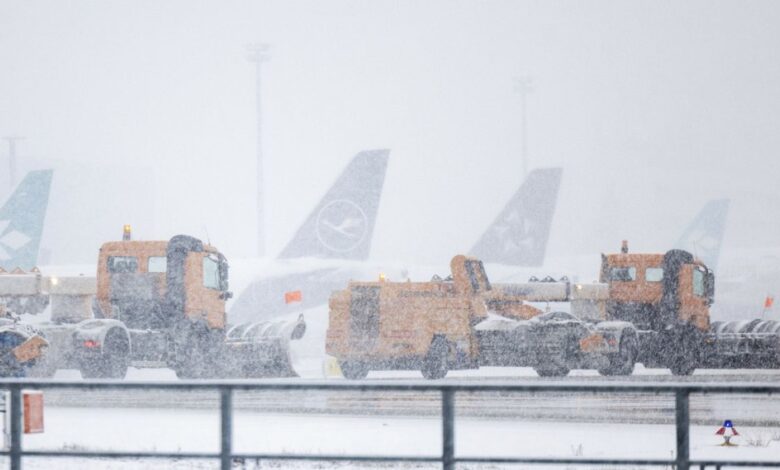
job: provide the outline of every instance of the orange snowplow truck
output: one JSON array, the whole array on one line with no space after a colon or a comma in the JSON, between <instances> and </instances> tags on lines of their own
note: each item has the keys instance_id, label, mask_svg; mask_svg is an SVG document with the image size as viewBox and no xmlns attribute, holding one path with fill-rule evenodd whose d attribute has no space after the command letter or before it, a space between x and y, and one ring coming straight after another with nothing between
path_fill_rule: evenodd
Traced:
<instances>
[{"instance_id":1,"label":"orange snowplow truck","mask_svg":"<svg viewBox=\"0 0 780 470\"><path fill-rule=\"evenodd\" d=\"M686 251L674 249L662 254L630 254L625 241L621 253L602 255L600 280L610 288L605 310L609 319L626 321L636 325L640 342L638 361L649 367L669 368L676 375L689 375L698 367L715 368L780 368L780 322L771 320L710 321L709 307L713 304L715 280L713 272L703 263Z\"/></svg>"},{"instance_id":2,"label":"orange snowplow truck","mask_svg":"<svg viewBox=\"0 0 780 470\"><path fill-rule=\"evenodd\" d=\"M595 323L584 322L565 312L546 313L526 303L533 289L546 290L540 283L517 289L512 286L491 286L481 261L458 254L451 261L452 277L447 279L434 278L431 282L351 282L346 290L336 291L331 295L329 323L326 340L326 352L337 359L344 377L351 379L364 378L370 370L420 370L425 378L443 378L450 369L478 368L482 366L531 366L542 376L566 375L572 368L594 368L607 375L626 375L632 372L636 353L636 335L632 324L618 321ZM570 299L568 287L561 295ZM547 296L535 294L535 298Z\"/></svg>"},{"instance_id":3,"label":"orange snowplow truck","mask_svg":"<svg viewBox=\"0 0 780 470\"><path fill-rule=\"evenodd\" d=\"M446 374L446 367L442 364L441 355L449 355L448 344L452 343L460 356L458 363L465 367L475 365L479 351L472 327L488 317L488 305L499 308L508 315L519 318L530 318L540 313L539 309L497 294L492 290L482 262L459 254L451 260L451 279L434 278L431 282L351 282L348 289L334 292L329 301L330 317L326 340L326 353L339 358L342 372L346 378L364 378L370 369L420 369L426 378L439 378Z\"/></svg>"},{"instance_id":4,"label":"orange snowplow truck","mask_svg":"<svg viewBox=\"0 0 780 470\"><path fill-rule=\"evenodd\" d=\"M50 325L46 330L47 336L53 338L52 347L47 356L49 374L59 368L79 368L84 378L123 378L129 366L142 367L170 367L182 378L295 376L289 357L289 339L300 339L306 329L303 318L293 321L263 322L243 324L227 328L225 302L233 295L228 290L228 264L224 256L215 248L193 237L179 234L168 241L133 241L126 226L124 240L105 243L100 250L97 273L97 292L93 308L94 318L71 324Z\"/></svg>"}]
</instances>

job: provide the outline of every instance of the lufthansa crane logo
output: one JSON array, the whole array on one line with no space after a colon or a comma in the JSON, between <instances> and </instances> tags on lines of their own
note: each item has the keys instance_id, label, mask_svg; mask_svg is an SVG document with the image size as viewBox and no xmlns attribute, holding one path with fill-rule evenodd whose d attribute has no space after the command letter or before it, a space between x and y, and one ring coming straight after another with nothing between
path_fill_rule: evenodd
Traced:
<instances>
[{"instance_id":1,"label":"lufthansa crane logo","mask_svg":"<svg viewBox=\"0 0 780 470\"><path fill-rule=\"evenodd\" d=\"M320 243L330 250L338 252L347 252L358 246L363 240L366 234L368 226L368 220L364 211L352 201L344 199L338 199L328 203L318 212L316 223L316 236Z\"/></svg>"}]
</instances>

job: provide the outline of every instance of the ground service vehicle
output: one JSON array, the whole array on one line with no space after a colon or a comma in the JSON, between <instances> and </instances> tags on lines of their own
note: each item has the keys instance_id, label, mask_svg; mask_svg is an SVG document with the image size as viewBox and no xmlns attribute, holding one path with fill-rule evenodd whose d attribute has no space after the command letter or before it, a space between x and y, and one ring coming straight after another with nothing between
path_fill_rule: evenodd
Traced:
<instances>
[{"instance_id":1,"label":"ground service vehicle","mask_svg":"<svg viewBox=\"0 0 780 470\"><path fill-rule=\"evenodd\" d=\"M649 367L669 367L675 375L688 375L698 367L715 368L780 368L780 322L767 320L711 322L709 308L714 300L715 277L711 270L689 253L681 250L671 250L664 254L632 254L625 243L620 253L602 256L600 281L610 286L605 315L610 319L628 321L635 325L639 334L640 351L638 361Z\"/></svg>"},{"instance_id":2,"label":"ground service vehicle","mask_svg":"<svg viewBox=\"0 0 780 470\"><path fill-rule=\"evenodd\" d=\"M532 292L517 293L512 289L491 286L481 261L458 254L451 261L452 276L445 279L435 278L429 282L351 282L346 290L334 292L330 300L330 313L325 352L337 359L345 377L355 379L365 377L369 370L394 369L419 369L426 378L442 378L451 369L476 368L480 366L532 366L542 376L565 375L571 368L594 368L605 374L631 374L637 353L637 334L632 324L621 321L589 323L563 312L544 313L525 302L534 297Z\"/></svg>"},{"instance_id":3,"label":"ground service vehicle","mask_svg":"<svg viewBox=\"0 0 780 470\"><path fill-rule=\"evenodd\" d=\"M41 327L52 346L39 369L40 375L50 374L58 368L76 367L87 378L123 378L129 365L140 367L171 367L179 377L228 377L290 376L295 375L289 360L288 341L301 338L306 328L303 319L271 325L267 322L245 324L229 329L226 324L225 301L232 295L228 290L228 265L224 256L213 247L189 236L179 235L168 241L132 241L126 226L125 240L105 243L101 248L98 261L94 317L75 322L63 321L64 314L60 313L59 321Z\"/></svg>"},{"instance_id":4,"label":"ground service vehicle","mask_svg":"<svg viewBox=\"0 0 780 470\"><path fill-rule=\"evenodd\" d=\"M49 344L36 329L21 323L16 319L6 313L4 305L0 305L0 377L25 377L28 371L44 353Z\"/></svg>"}]
</instances>

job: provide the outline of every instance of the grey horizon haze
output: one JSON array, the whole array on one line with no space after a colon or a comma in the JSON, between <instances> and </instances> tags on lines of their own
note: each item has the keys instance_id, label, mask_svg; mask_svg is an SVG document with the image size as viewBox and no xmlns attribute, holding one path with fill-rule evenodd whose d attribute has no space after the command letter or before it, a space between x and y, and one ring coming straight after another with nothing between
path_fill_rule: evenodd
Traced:
<instances>
[{"instance_id":1,"label":"grey horizon haze","mask_svg":"<svg viewBox=\"0 0 780 470\"><path fill-rule=\"evenodd\" d=\"M55 263L93 263L97 242L121 236L121 223L130 223L143 238L166 238L182 232L209 239L230 257L252 257L256 249L256 159L255 65L245 59L247 44L266 43L273 47L273 60L263 65L263 153L265 158L266 254L275 257L354 154L365 149L389 148L391 155L372 245L372 259L447 265L452 254L468 250L522 182L522 148L527 145L528 169L559 166L565 169L546 254L555 257L617 250L621 239L629 239L633 250L666 250L708 199L732 199L723 250L760 246L778 251L780 154L780 3L765 1L416 2L406 1L345 2L154 2L150 1L74 2L0 0L0 136L23 135L17 146L17 181L29 170L55 163L67 170L55 173L52 197L76 184L79 204L52 202L43 241ZM515 90L514 77L533 77L533 92L526 94L527 142L522 141L521 97ZM0 193L6 197L7 145L0 147Z\"/></svg>"}]
</instances>

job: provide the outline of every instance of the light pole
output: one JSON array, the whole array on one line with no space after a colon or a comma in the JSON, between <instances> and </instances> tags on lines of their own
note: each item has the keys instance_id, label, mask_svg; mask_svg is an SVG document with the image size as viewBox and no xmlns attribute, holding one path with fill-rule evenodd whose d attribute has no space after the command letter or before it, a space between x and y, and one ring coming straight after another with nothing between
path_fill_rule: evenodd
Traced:
<instances>
[{"instance_id":1,"label":"light pole","mask_svg":"<svg viewBox=\"0 0 780 470\"><path fill-rule=\"evenodd\" d=\"M521 134L522 142L521 153L522 159L523 179L528 175L528 163L527 124L527 94L533 90L532 86L533 84L532 77L528 76L514 77L515 91L520 94L521 102Z\"/></svg>"},{"instance_id":2,"label":"light pole","mask_svg":"<svg viewBox=\"0 0 780 470\"><path fill-rule=\"evenodd\" d=\"M16 183L15 179L16 165L16 142L24 139L23 137L17 136L8 136L4 138L8 143L9 149L9 191L13 191Z\"/></svg>"},{"instance_id":3,"label":"light pole","mask_svg":"<svg viewBox=\"0 0 780 470\"><path fill-rule=\"evenodd\" d=\"M257 126L256 145L257 171L256 175L257 181L257 193L256 197L257 211L257 256L261 257L265 255L265 218L264 195L264 183L262 137L262 99L261 78L262 64L270 59L269 50L269 45L265 44L252 44L247 47L247 59L255 64L256 80L256 116Z\"/></svg>"}]
</instances>

